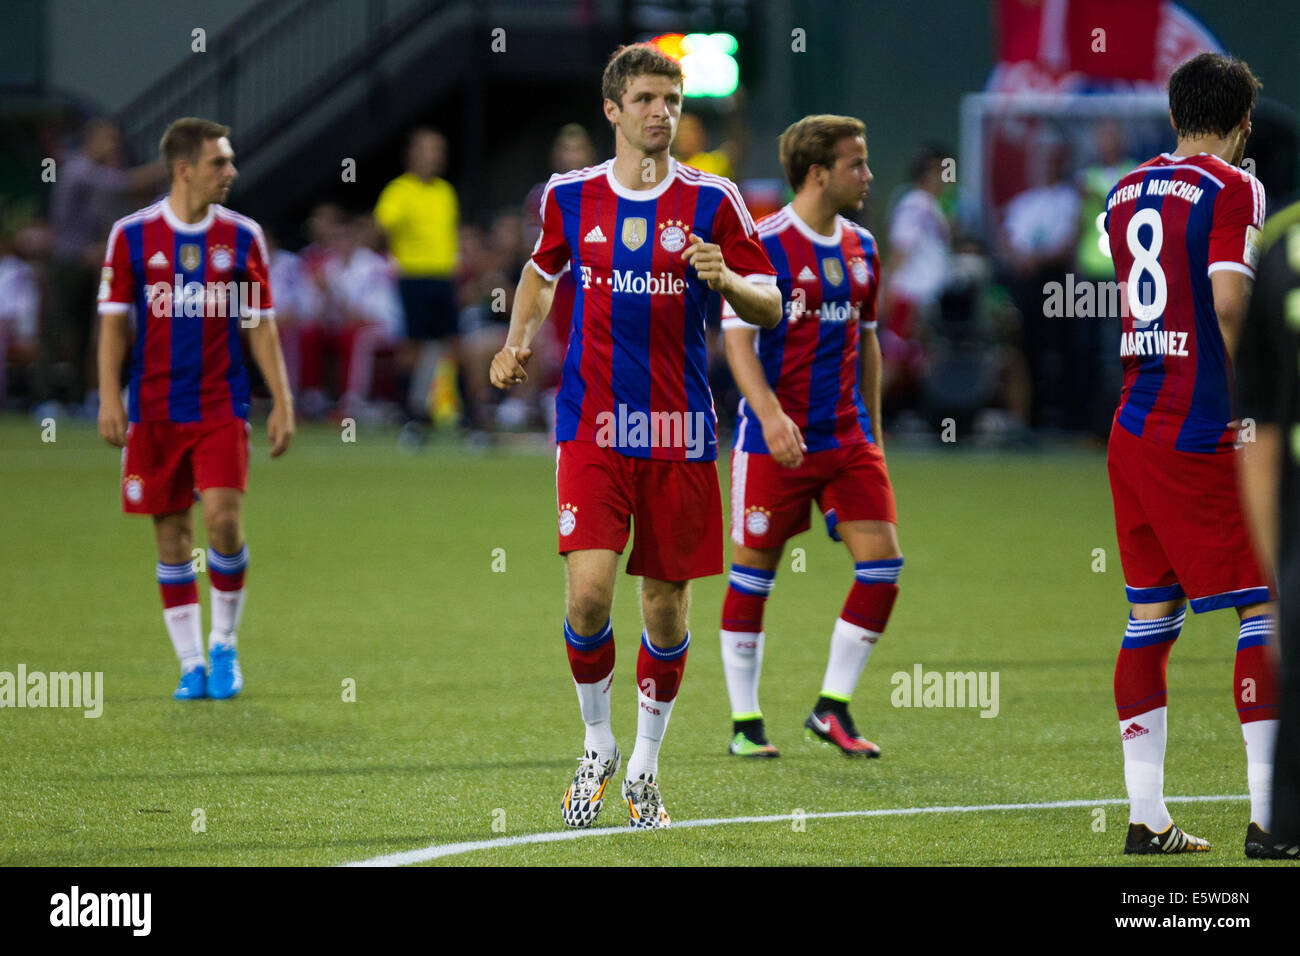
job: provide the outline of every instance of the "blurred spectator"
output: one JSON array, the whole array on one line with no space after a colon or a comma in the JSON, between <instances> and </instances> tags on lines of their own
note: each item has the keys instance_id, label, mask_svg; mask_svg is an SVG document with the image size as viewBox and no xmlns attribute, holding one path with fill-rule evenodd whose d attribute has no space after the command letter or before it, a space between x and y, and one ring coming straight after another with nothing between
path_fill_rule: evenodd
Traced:
<instances>
[{"instance_id":1,"label":"blurred spectator","mask_svg":"<svg viewBox=\"0 0 1300 956\"><path fill-rule=\"evenodd\" d=\"M83 127L81 149L70 154L57 165L50 210L54 241L49 273L49 291L41 332L41 346L35 386L37 401L59 401L76 404L90 398L87 392L94 387L94 361L89 348L96 313L95 304L107 234L113 222L131 209L133 194L161 188L165 169L159 160L133 169L124 169L120 133L110 120L94 117Z\"/></svg>"},{"instance_id":2,"label":"blurred spectator","mask_svg":"<svg viewBox=\"0 0 1300 956\"><path fill-rule=\"evenodd\" d=\"M407 410L414 419L423 420L430 418L430 396L444 346L454 362L457 351L457 306L452 280L457 262L458 199L453 186L441 177L447 161L447 140L437 131L423 127L411 131L406 158L406 172L389 183L380 194L373 214L385 233L400 273L400 295L405 317L406 343L403 348L403 365L412 371L406 401Z\"/></svg>"},{"instance_id":3,"label":"blurred spectator","mask_svg":"<svg viewBox=\"0 0 1300 956\"><path fill-rule=\"evenodd\" d=\"M926 321L932 317L950 270L951 229L936 199L944 187L942 173L947 151L938 146L926 147L912 159L910 167L911 186L898 201L892 216L889 233L890 249L886 267L881 309L882 403L886 411L913 405L917 390L927 371L924 341Z\"/></svg>"},{"instance_id":4,"label":"blurred spectator","mask_svg":"<svg viewBox=\"0 0 1300 956\"><path fill-rule=\"evenodd\" d=\"M276 318L292 394L298 396L301 390L301 330L313 323L320 310L320 294L309 276L304 257L281 247L277 236L268 231L265 235L270 257L269 273L276 309Z\"/></svg>"},{"instance_id":5,"label":"blurred spectator","mask_svg":"<svg viewBox=\"0 0 1300 956\"><path fill-rule=\"evenodd\" d=\"M22 395L30 391L30 377L39 352L41 278L34 263L48 250L49 232L42 224L32 223L12 230L11 234L0 235L0 411L4 408L10 390L11 374L16 381L15 391Z\"/></svg>"},{"instance_id":6,"label":"blurred spectator","mask_svg":"<svg viewBox=\"0 0 1300 956\"><path fill-rule=\"evenodd\" d=\"M1063 144L1049 143L1046 148L1046 185L1030 188L1014 197L1004 209L1001 236L1002 265L1009 270L1012 295L1021 314L1023 348L1029 369L1031 389L1031 424L1080 431L1087 426L1084 396L1095 378L1073 354L1076 326L1097 320L1044 316L1045 289L1049 283L1060 283L1064 287L1073 262L1081 206L1079 194L1068 178L1068 154Z\"/></svg>"},{"instance_id":7,"label":"blurred spectator","mask_svg":"<svg viewBox=\"0 0 1300 956\"><path fill-rule=\"evenodd\" d=\"M396 347L402 334L402 317L396 275L388 260L369 246L371 222L370 216L358 216L332 229L328 252L318 258L315 279L320 298L319 319L300 332L302 402L306 415L324 407L321 396L327 393L339 396L339 415L356 417L368 411L376 354L383 349Z\"/></svg>"},{"instance_id":8,"label":"blurred spectator","mask_svg":"<svg viewBox=\"0 0 1300 956\"><path fill-rule=\"evenodd\" d=\"M706 126L697 114L684 112L680 116L677 135L673 145L674 155L683 163L706 172L734 179L735 175L731 143L725 144L717 150L710 151Z\"/></svg>"}]
</instances>

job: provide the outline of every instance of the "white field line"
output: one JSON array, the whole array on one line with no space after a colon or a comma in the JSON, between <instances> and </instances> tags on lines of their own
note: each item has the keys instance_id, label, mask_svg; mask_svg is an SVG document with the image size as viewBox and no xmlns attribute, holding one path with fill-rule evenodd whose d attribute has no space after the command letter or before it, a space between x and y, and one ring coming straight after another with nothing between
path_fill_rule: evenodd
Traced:
<instances>
[{"instance_id":1,"label":"white field line","mask_svg":"<svg viewBox=\"0 0 1300 956\"><path fill-rule=\"evenodd\" d=\"M675 821L672 830L738 824L789 822L797 818L804 820L982 812L1077 808L1128 804L1127 798L1108 798L1029 803L894 808L730 817ZM408 865L471 852L594 837L642 832L623 826L549 832L434 845L343 864L350 867L383 867ZM1165 803L1191 803L1247 800L1247 795L1166 796Z\"/></svg>"}]
</instances>

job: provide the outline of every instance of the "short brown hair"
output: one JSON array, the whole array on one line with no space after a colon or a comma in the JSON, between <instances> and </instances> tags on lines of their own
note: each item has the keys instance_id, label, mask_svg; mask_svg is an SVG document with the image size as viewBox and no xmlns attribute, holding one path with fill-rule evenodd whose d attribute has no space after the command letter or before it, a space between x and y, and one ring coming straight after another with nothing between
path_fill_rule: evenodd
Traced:
<instances>
[{"instance_id":1,"label":"short brown hair","mask_svg":"<svg viewBox=\"0 0 1300 956\"><path fill-rule=\"evenodd\" d=\"M196 162L207 140L229 137L230 128L209 120L193 117L183 117L172 122L165 131L160 142L160 151L169 175L173 175L176 163L181 160Z\"/></svg>"},{"instance_id":2,"label":"short brown hair","mask_svg":"<svg viewBox=\"0 0 1300 956\"><path fill-rule=\"evenodd\" d=\"M865 124L854 117L822 114L806 116L788 127L781 136L779 142L779 157L789 183L796 192L801 188L812 165L817 164L830 168L835 164L835 145L847 137L865 137Z\"/></svg>"},{"instance_id":3,"label":"short brown hair","mask_svg":"<svg viewBox=\"0 0 1300 956\"><path fill-rule=\"evenodd\" d=\"M621 107L623 95L630 80L638 76L649 74L665 76L680 86L684 83L684 76L680 64L649 43L620 46L611 56L602 75L602 94L605 99L612 100Z\"/></svg>"},{"instance_id":4,"label":"short brown hair","mask_svg":"<svg viewBox=\"0 0 1300 956\"><path fill-rule=\"evenodd\" d=\"M1263 86L1244 61L1232 57L1202 52L1180 65L1169 78L1168 91L1171 115L1178 135L1186 139L1210 135L1225 137L1254 109L1258 90Z\"/></svg>"}]
</instances>

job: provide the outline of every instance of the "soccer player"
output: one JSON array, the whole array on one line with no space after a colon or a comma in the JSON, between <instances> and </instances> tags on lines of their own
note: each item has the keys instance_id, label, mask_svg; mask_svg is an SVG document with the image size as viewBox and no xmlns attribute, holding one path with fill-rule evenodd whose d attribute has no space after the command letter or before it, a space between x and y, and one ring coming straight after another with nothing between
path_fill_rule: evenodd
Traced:
<instances>
[{"instance_id":1,"label":"soccer player","mask_svg":"<svg viewBox=\"0 0 1300 956\"><path fill-rule=\"evenodd\" d=\"M98 357L101 386L99 433L110 444L124 448L121 481L124 512L152 515L159 556L157 570L166 626L182 668L176 699L229 698L240 692L243 681L237 655L237 630L245 601L244 581L248 558L240 514L248 467L250 390L240 341L240 325L248 326L251 351L274 399L267 426L272 458L286 451L294 432L293 407L275 323L264 237L258 224L221 206L237 173L227 127L204 119L182 117L168 126L160 146L172 181L167 197L116 222L110 231L99 293L101 332ZM205 660L196 576L192 561L193 527L190 510L197 490L209 542L208 569L211 581L210 666ZM128 406L120 400L120 369L130 347ZM135 308L134 343L129 322Z\"/></svg>"},{"instance_id":2,"label":"soccer player","mask_svg":"<svg viewBox=\"0 0 1300 956\"><path fill-rule=\"evenodd\" d=\"M1204 53L1178 67L1169 81L1170 114L1178 145L1125 175L1109 193L1105 223L1117 278L1125 283L1127 309L1121 341L1124 382L1109 442L1108 461L1118 540L1131 610L1113 681L1131 809L1125 853L1208 852L1208 842L1186 833L1173 823L1163 798L1168 656L1182 628L1188 602L1195 613L1231 606L1241 618L1232 686L1246 747L1250 814L1247 855L1269 828L1273 752L1277 722L1275 668L1269 645L1276 628L1271 582L1254 555L1240 501L1234 449L1239 427L1231 412L1230 357L1250 298L1265 204L1263 188L1240 167L1259 83L1243 61Z\"/></svg>"},{"instance_id":3,"label":"soccer player","mask_svg":"<svg viewBox=\"0 0 1300 956\"><path fill-rule=\"evenodd\" d=\"M845 542L854 563L854 581L832 632L830 653L820 695L805 725L810 734L852 756L878 757L881 748L859 735L847 708L862 671L889 618L903 562L897 539L894 497L879 442L881 354L876 332L880 262L873 234L843 216L861 208L871 183L864 123L852 117L813 114L789 126L779 141L780 160L795 195L791 203L758 223L758 232L776 271L784 303L783 319L774 329L752 330L725 307L723 322L727 357L742 397L732 458L732 520L733 562L722 612L722 654L733 719L732 755L777 757L777 749L767 740L757 694L765 639L763 612L786 541L810 528L810 506L817 503L832 539Z\"/></svg>"},{"instance_id":4,"label":"soccer player","mask_svg":"<svg viewBox=\"0 0 1300 956\"><path fill-rule=\"evenodd\" d=\"M610 724L610 690L615 659L611 609L618 560L635 522L635 538L626 573L640 576L643 629L637 666L638 724L622 792L633 828L669 827L659 788L658 753L682 678L690 638L687 621L690 579L722 572L722 518L716 466L716 421L707 381L704 320L708 291L717 290L744 320L771 327L780 320L780 301L771 267L737 189L730 181L680 165L668 155L681 112L683 75L677 63L646 44L621 47L608 61L602 81L604 115L615 130L615 157L596 166L551 177L542 196L542 233L519 282L506 346L492 360L491 381L504 389L525 380L530 345L548 311L557 277L569 266L579 281L557 403L557 459L558 551L566 557L567 607L564 634L586 734L577 772L561 801L562 818L569 827L592 825L622 758Z\"/></svg>"}]
</instances>

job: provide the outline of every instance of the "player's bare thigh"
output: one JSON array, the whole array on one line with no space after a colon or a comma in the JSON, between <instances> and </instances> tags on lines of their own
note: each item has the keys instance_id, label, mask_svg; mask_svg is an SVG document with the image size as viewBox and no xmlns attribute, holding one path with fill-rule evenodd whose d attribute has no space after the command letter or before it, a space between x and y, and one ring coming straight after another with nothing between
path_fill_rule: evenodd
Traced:
<instances>
[{"instance_id":1,"label":"player's bare thigh","mask_svg":"<svg viewBox=\"0 0 1300 956\"><path fill-rule=\"evenodd\" d=\"M1276 618L1278 613L1278 607L1277 602L1272 601L1240 606L1236 608L1240 620L1242 620L1261 615L1267 615Z\"/></svg>"},{"instance_id":2,"label":"player's bare thigh","mask_svg":"<svg viewBox=\"0 0 1300 956\"><path fill-rule=\"evenodd\" d=\"M879 520L856 520L837 523L835 529L849 550L854 562L874 561L894 559L902 556L898 541L896 526L891 522Z\"/></svg>"},{"instance_id":3,"label":"player's bare thigh","mask_svg":"<svg viewBox=\"0 0 1300 956\"><path fill-rule=\"evenodd\" d=\"M641 596L643 624L650 643L656 647L665 648L675 647L681 643L687 632L690 597L689 581L672 582L643 576L641 580Z\"/></svg>"},{"instance_id":4,"label":"player's bare thigh","mask_svg":"<svg viewBox=\"0 0 1300 956\"><path fill-rule=\"evenodd\" d=\"M241 518L242 491L234 488L213 487L200 491L205 529L210 546L220 553L228 555L236 553L243 545Z\"/></svg>"},{"instance_id":5,"label":"player's bare thigh","mask_svg":"<svg viewBox=\"0 0 1300 956\"><path fill-rule=\"evenodd\" d=\"M734 545L732 555L733 564L765 571L774 571L778 568L784 549L784 543L776 547L764 549L751 548L743 545Z\"/></svg>"},{"instance_id":6,"label":"player's bare thigh","mask_svg":"<svg viewBox=\"0 0 1300 956\"><path fill-rule=\"evenodd\" d=\"M584 636L595 634L603 628L610 616L617 570L618 552L599 548L568 552L565 556L566 578L566 610L570 627L577 633Z\"/></svg>"},{"instance_id":7,"label":"player's bare thigh","mask_svg":"<svg viewBox=\"0 0 1300 956\"><path fill-rule=\"evenodd\" d=\"M1140 603L1131 605L1131 612L1134 620L1152 620L1170 616L1176 613L1186 605L1186 600L1182 597L1174 600L1151 603Z\"/></svg>"}]
</instances>

